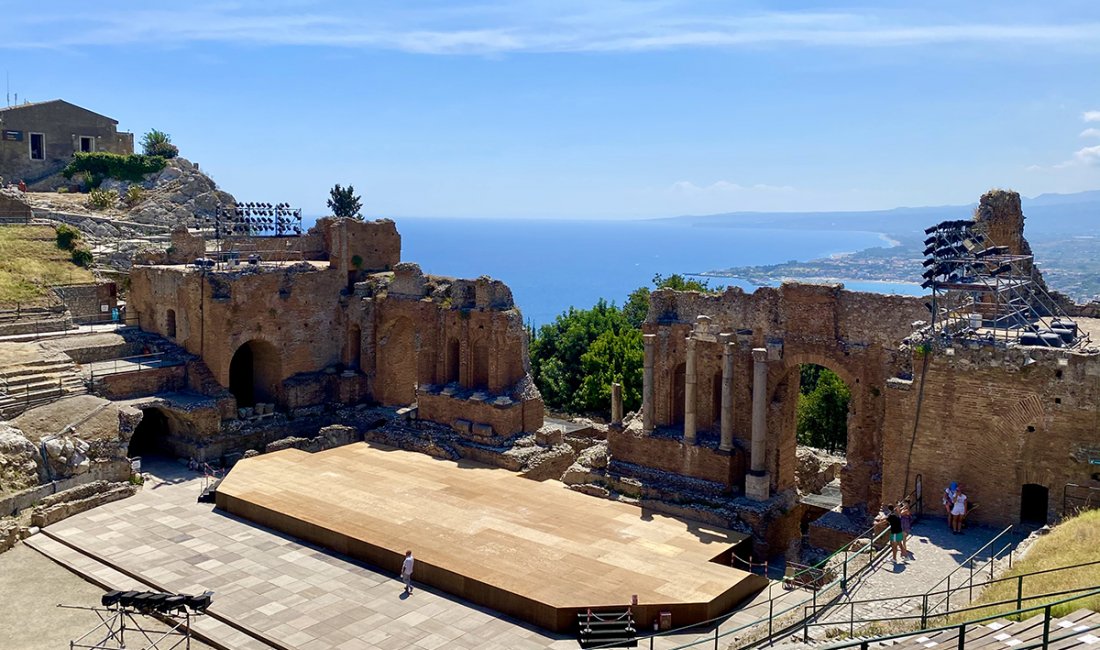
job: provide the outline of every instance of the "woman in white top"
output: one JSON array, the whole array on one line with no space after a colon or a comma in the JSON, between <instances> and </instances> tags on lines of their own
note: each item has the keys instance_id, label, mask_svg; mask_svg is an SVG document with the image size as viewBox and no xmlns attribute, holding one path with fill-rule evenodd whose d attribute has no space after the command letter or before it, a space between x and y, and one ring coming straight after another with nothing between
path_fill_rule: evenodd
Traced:
<instances>
[{"instance_id":1,"label":"woman in white top","mask_svg":"<svg viewBox=\"0 0 1100 650\"><path fill-rule=\"evenodd\" d=\"M960 488L957 493L951 508L952 529L954 534L962 534L962 523L967 511L967 497Z\"/></svg>"}]
</instances>

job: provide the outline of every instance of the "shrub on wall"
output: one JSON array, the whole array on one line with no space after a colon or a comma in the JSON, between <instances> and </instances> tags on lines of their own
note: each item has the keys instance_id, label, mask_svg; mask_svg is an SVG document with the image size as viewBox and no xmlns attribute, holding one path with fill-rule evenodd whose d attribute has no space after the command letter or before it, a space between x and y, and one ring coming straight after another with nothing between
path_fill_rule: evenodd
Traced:
<instances>
[{"instance_id":1,"label":"shrub on wall","mask_svg":"<svg viewBox=\"0 0 1100 650\"><path fill-rule=\"evenodd\" d=\"M115 207L119 200L119 195L117 190L112 189L108 190L96 189L92 189L89 194L89 203L94 209L103 210L109 209Z\"/></svg>"},{"instance_id":2,"label":"shrub on wall","mask_svg":"<svg viewBox=\"0 0 1100 650\"><path fill-rule=\"evenodd\" d=\"M61 224L56 227L56 243L58 248L64 250L72 250L76 242L80 239L81 235L80 231L74 227L65 224Z\"/></svg>"},{"instance_id":3,"label":"shrub on wall","mask_svg":"<svg viewBox=\"0 0 1100 650\"><path fill-rule=\"evenodd\" d=\"M124 155L105 152L95 152L89 153L81 152L75 154L73 159L61 173L68 179L79 173L96 179L111 178L122 181L139 182L143 180L145 175L158 172L167 165L165 158L160 156L149 156L136 154Z\"/></svg>"},{"instance_id":4,"label":"shrub on wall","mask_svg":"<svg viewBox=\"0 0 1100 650\"><path fill-rule=\"evenodd\" d=\"M72 251L71 259L74 264L83 267L89 267L93 261L93 256L90 250L79 246Z\"/></svg>"},{"instance_id":5,"label":"shrub on wall","mask_svg":"<svg viewBox=\"0 0 1100 650\"><path fill-rule=\"evenodd\" d=\"M143 188L138 185L131 185L127 190L125 196L125 201L128 206L133 206L142 201L145 193Z\"/></svg>"}]
</instances>

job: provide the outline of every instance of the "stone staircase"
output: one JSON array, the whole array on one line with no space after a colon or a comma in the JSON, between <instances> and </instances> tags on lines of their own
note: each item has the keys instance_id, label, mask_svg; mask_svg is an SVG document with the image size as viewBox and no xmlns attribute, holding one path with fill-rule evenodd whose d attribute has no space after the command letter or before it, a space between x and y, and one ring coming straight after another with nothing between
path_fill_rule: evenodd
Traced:
<instances>
[{"instance_id":1,"label":"stone staircase","mask_svg":"<svg viewBox=\"0 0 1100 650\"><path fill-rule=\"evenodd\" d=\"M87 393L87 389L72 360L55 358L47 358L23 361L0 368L0 419L9 420L32 408L55 401L63 397Z\"/></svg>"}]
</instances>

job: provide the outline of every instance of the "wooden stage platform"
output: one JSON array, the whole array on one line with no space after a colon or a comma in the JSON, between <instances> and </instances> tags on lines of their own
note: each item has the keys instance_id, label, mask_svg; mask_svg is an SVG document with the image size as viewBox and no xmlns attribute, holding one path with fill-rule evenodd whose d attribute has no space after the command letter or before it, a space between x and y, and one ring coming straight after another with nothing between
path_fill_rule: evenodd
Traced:
<instances>
[{"instance_id":1,"label":"wooden stage platform","mask_svg":"<svg viewBox=\"0 0 1100 650\"><path fill-rule=\"evenodd\" d=\"M571 631L576 625L576 613L589 607L626 605L637 594L636 621L647 628L661 611L670 611L675 627L719 616L766 585L764 578L729 567L730 551L747 537L736 532L647 512L638 507L573 492L556 481L535 482L506 470L464 461L452 462L363 442L313 454L291 449L239 461L217 489L216 506L238 516L359 559L396 574L407 548L416 555L415 581L555 631Z\"/></svg>"}]
</instances>

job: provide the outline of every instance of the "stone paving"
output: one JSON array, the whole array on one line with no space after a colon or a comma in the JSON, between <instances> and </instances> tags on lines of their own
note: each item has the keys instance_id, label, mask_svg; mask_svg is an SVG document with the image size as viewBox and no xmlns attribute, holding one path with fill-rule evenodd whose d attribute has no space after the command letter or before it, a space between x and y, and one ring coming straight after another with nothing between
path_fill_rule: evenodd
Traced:
<instances>
[{"instance_id":1,"label":"stone paving","mask_svg":"<svg viewBox=\"0 0 1100 650\"><path fill-rule=\"evenodd\" d=\"M914 557L904 559L895 565L888 550L836 606L832 607L822 620L833 623L832 627L848 629L848 625L840 623L853 619L896 618L903 615L919 616L922 604L921 597L907 597L934 589L938 591L948 589L947 583L939 584L951 573L951 587L966 583L970 576L969 566L964 566L966 559L1004 530L971 526L961 535L952 535L944 518L925 518L913 526L907 547ZM1025 535L1013 529L996 541L991 548L999 554L1006 545L1014 548ZM974 562L975 567L986 566L984 575L975 573L974 584L989 579L988 566L989 550L983 550ZM969 600L970 591L964 590L952 595L951 608L956 609ZM819 638L825 636L821 627L810 635ZM999 561L995 570L999 571L1007 562ZM977 598L978 588L972 594Z\"/></svg>"},{"instance_id":2,"label":"stone paving","mask_svg":"<svg viewBox=\"0 0 1100 650\"><path fill-rule=\"evenodd\" d=\"M430 589L417 589L412 597L403 597L400 580L349 559L214 510L211 505L196 503L201 481L198 476L174 464L150 467L164 479L150 479L138 495L73 517L45 529L38 549L111 587L123 587L137 581L152 589L191 593L212 589L215 593L211 614L202 631L218 643L218 635L231 635L223 643L232 648L271 647L313 649L476 648L577 648L572 636L556 636ZM703 630L658 639L653 648L667 649L714 636Z\"/></svg>"}]
</instances>

